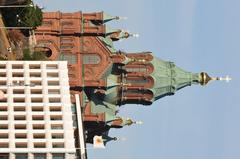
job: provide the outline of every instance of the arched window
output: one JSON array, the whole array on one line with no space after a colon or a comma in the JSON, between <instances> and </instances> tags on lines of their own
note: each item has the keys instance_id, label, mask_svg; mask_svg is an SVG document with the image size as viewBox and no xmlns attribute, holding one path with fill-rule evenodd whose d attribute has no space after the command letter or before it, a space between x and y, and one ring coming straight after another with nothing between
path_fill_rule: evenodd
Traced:
<instances>
[{"instance_id":1,"label":"arched window","mask_svg":"<svg viewBox=\"0 0 240 159\"><path fill-rule=\"evenodd\" d=\"M73 22L71 21L63 21L61 22L62 26L72 26L73 24Z\"/></svg>"},{"instance_id":2,"label":"arched window","mask_svg":"<svg viewBox=\"0 0 240 159\"><path fill-rule=\"evenodd\" d=\"M141 72L146 73L147 71L148 70L144 67L127 67L125 68L127 72Z\"/></svg>"},{"instance_id":3,"label":"arched window","mask_svg":"<svg viewBox=\"0 0 240 159\"><path fill-rule=\"evenodd\" d=\"M68 64L76 64L77 62L77 55L71 54L67 54L61 53L59 57L59 60L62 61L68 61Z\"/></svg>"},{"instance_id":4,"label":"arched window","mask_svg":"<svg viewBox=\"0 0 240 159\"><path fill-rule=\"evenodd\" d=\"M52 26L52 21L43 21L42 24L42 26L47 26L48 27Z\"/></svg>"},{"instance_id":5,"label":"arched window","mask_svg":"<svg viewBox=\"0 0 240 159\"><path fill-rule=\"evenodd\" d=\"M83 56L83 64L99 64L100 62L100 56L96 54L86 54L84 55Z\"/></svg>"},{"instance_id":6,"label":"arched window","mask_svg":"<svg viewBox=\"0 0 240 159\"><path fill-rule=\"evenodd\" d=\"M126 79L126 83L137 84L145 84L149 82L147 78L139 78L137 79Z\"/></svg>"}]
</instances>

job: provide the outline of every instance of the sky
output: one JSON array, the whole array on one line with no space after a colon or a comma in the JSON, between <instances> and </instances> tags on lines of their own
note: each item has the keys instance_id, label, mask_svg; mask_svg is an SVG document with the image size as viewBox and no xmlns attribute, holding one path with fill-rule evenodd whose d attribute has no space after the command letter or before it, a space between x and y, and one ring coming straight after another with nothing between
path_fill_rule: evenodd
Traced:
<instances>
[{"instance_id":1,"label":"sky","mask_svg":"<svg viewBox=\"0 0 240 159\"><path fill-rule=\"evenodd\" d=\"M179 91L173 96L166 97L161 99L150 106L134 105L125 105L120 108L120 115L143 121L143 125L130 126L122 129L112 130L109 135L126 138L126 141L121 141L109 143L105 149L88 149L88 159L144 159L148 158L167 159L240 159L240 128L239 123L240 119L239 92L240 44L240 0L111 0L34 0L40 5L45 7L45 11L54 11L59 10L65 12L81 11L88 12L104 11L112 15L127 16L127 20L111 22L107 24L112 27L128 30L132 32L140 34L140 38L133 38L114 43L116 48L129 52L151 51L159 58L175 62L175 64L189 71L196 72L205 71L214 76L222 76L229 75L234 79L230 82L211 82L207 87L197 86L191 86Z\"/></svg>"}]
</instances>

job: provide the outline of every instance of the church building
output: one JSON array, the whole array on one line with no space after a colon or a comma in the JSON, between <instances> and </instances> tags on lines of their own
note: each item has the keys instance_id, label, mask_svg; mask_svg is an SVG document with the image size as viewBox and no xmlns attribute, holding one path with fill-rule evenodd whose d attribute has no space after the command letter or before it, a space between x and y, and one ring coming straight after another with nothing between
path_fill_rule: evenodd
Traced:
<instances>
[{"instance_id":1,"label":"church building","mask_svg":"<svg viewBox=\"0 0 240 159\"><path fill-rule=\"evenodd\" d=\"M116 139L111 137L107 134L111 128L121 128L127 125L139 123L130 119L118 116L118 112L122 105L127 104L135 104L150 105L155 101L166 96L172 95L182 88L196 84L205 85L211 80L222 80L225 78L211 78L206 72L196 73L192 73L184 70L177 66L172 62L162 60L155 56L150 52L139 52L129 53L121 51L115 49L113 43L119 40L137 36L137 35L118 29L113 29L106 25L109 21L122 19L121 17L109 15L103 12L93 13L87 13L77 12L73 13L51 12L45 12L43 15L43 24L35 30L37 44L35 48L36 51L44 52L49 59L56 61L60 60L68 61L68 71L71 96L73 105L76 100L74 94L78 94L83 117L84 126L86 133L86 143L93 143L94 135L102 136L105 142Z\"/></svg>"}]
</instances>

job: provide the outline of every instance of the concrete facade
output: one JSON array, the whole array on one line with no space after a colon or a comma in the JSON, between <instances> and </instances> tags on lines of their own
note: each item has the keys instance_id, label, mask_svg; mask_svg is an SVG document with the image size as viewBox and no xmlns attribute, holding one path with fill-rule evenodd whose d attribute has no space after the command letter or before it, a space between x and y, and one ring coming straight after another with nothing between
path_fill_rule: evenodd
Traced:
<instances>
[{"instance_id":1,"label":"concrete facade","mask_svg":"<svg viewBox=\"0 0 240 159\"><path fill-rule=\"evenodd\" d=\"M5 98L0 101L0 159L8 158L13 159L22 158L34 159L32 158L51 159L55 158L62 159L66 158L71 159L75 158L76 149L75 149L73 124L72 117L68 75L67 62L63 61L0 61L0 90L5 93Z\"/></svg>"}]
</instances>

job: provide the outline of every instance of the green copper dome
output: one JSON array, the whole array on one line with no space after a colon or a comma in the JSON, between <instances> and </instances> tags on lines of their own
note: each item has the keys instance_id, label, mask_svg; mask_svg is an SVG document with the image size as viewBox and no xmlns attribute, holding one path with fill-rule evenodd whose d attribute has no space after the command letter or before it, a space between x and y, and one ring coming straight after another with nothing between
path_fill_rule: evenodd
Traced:
<instances>
[{"instance_id":1,"label":"green copper dome","mask_svg":"<svg viewBox=\"0 0 240 159\"><path fill-rule=\"evenodd\" d=\"M154 58L151 63L152 63L154 67L154 72L150 75L153 77L154 81L154 85L152 89L150 90L152 90L154 94L154 99L152 100L156 100L163 97L168 95L172 95L178 90L187 86L189 86L193 84L199 84L201 80L201 78L200 74L188 72L178 67L172 62L170 62L164 61L155 57Z\"/></svg>"}]
</instances>

